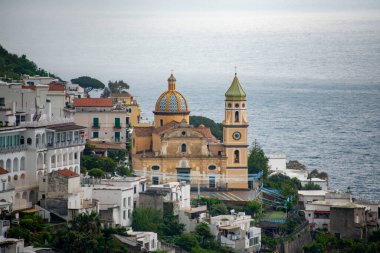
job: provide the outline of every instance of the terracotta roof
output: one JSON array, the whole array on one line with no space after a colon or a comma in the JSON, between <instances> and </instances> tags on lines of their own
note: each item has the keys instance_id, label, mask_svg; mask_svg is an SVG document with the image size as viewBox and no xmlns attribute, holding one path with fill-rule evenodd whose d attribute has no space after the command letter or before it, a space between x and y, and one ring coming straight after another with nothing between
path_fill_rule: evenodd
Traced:
<instances>
[{"instance_id":1,"label":"terracotta roof","mask_svg":"<svg viewBox=\"0 0 380 253\"><path fill-rule=\"evenodd\" d=\"M66 169L63 169L61 170L54 171L57 173L67 177L77 177L80 175L70 170Z\"/></svg>"},{"instance_id":2,"label":"terracotta roof","mask_svg":"<svg viewBox=\"0 0 380 253\"><path fill-rule=\"evenodd\" d=\"M94 141L88 140L88 143L91 145L93 145L95 150L125 150L125 144L121 143L115 143L99 141Z\"/></svg>"},{"instance_id":3,"label":"terracotta roof","mask_svg":"<svg viewBox=\"0 0 380 253\"><path fill-rule=\"evenodd\" d=\"M27 89L36 90L36 86L28 85L24 85L23 84L22 89Z\"/></svg>"},{"instance_id":4,"label":"terracotta roof","mask_svg":"<svg viewBox=\"0 0 380 253\"><path fill-rule=\"evenodd\" d=\"M6 174L9 172L3 168L0 167L0 175Z\"/></svg>"},{"instance_id":5,"label":"terracotta roof","mask_svg":"<svg viewBox=\"0 0 380 253\"><path fill-rule=\"evenodd\" d=\"M111 107L113 106L111 98L75 98L74 101L74 106L77 107Z\"/></svg>"},{"instance_id":6,"label":"terracotta roof","mask_svg":"<svg viewBox=\"0 0 380 253\"><path fill-rule=\"evenodd\" d=\"M167 124L157 128L155 128L153 132L157 134L159 134L169 129L173 128L177 125L181 123L175 121L171 121L171 122Z\"/></svg>"},{"instance_id":7,"label":"terracotta roof","mask_svg":"<svg viewBox=\"0 0 380 253\"><path fill-rule=\"evenodd\" d=\"M210 128L205 127L204 125L201 125L197 128L195 128L196 131L202 134L207 138L211 138L212 141L215 142L217 141L217 139L212 133L210 129Z\"/></svg>"},{"instance_id":8,"label":"terracotta roof","mask_svg":"<svg viewBox=\"0 0 380 253\"><path fill-rule=\"evenodd\" d=\"M64 91L64 86L59 84L49 84L49 89L47 90L52 91Z\"/></svg>"},{"instance_id":9,"label":"terracotta roof","mask_svg":"<svg viewBox=\"0 0 380 253\"><path fill-rule=\"evenodd\" d=\"M136 136L139 137L147 137L152 136L153 130L154 132L154 127L134 127L133 130Z\"/></svg>"},{"instance_id":10,"label":"terracotta roof","mask_svg":"<svg viewBox=\"0 0 380 253\"><path fill-rule=\"evenodd\" d=\"M124 93L111 93L110 97L114 98L125 97L131 97L131 94L127 92L122 92Z\"/></svg>"}]
</instances>

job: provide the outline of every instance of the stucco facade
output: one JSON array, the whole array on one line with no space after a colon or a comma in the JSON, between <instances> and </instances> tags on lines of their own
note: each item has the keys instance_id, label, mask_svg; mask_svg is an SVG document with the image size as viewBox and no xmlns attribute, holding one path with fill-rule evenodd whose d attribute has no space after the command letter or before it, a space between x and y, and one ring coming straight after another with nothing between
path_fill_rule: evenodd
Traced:
<instances>
[{"instance_id":1,"label":"stucco facade","mask_svg":"<svg viewBox=\"0 0 380 253\"><path fill-rule=\"evenodd\" d=\"M246 96L236 75L229 89L225 95L225 119L223 123L223 129L224 143L216 139L211 130L203 125L196 127L189 124L189 110L186 98L176 90L176 80L172 74L168 80L168 89L157 100L154 112L154 126L134 127L132 137L132 166L136 173L147 178L152 184L161 184L176 181L185 181L194 186L200 185L205 188L225 188L248 189L248 176L247 161L248 155L247 132L248 123L246 109Z\"/></svg>"}]
</instances>

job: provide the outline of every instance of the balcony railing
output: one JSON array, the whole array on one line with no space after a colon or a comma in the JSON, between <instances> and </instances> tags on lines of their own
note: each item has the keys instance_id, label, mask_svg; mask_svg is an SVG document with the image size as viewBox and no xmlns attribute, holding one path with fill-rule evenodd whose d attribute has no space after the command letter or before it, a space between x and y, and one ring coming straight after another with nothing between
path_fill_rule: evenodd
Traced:
<instances>
[{"instance_id":1,"label":"balcony railing","mask_svg":"<svg viewBox=\"0 0 380 253\"><path fill-rule=\"evenodd\" d=\"M18 152L23 151L27 149L27 145L23 144L25 145L20 145L8 147L1 147L0 149L0 153L1 153Z\"/></svg>"},{"instance_id":2,"label":"balcony railing","mask_svg":"<svg viewBox=\"0 0 380 253\"><path fill-rule=\"evenodd\" d=\"M94 124L93 123L92 128L98 128L96 129L100 128L100 124Z\"/></svg>"},{"instance_id":3,"label":"balcony railing","mask_svg":"<svg viewBox=\"0 0 380 253\"><path fill-rule=\"evenodd\" d=\"M81 145L85 143L85 140L83 139L78 139L76 140L61 142L48 143L47 146L48 150L50 148L59 148L63 147L74 146Z\"/></svg>"},{"instance_id":4,"label":"balcony railing","mask_svg":"<svg viewBox=\"0 0 380 253\"><path fill-rule=\"evenodd\" d=\"M118 129L122 128L121 124L116 124L115 123L114 128Z\"/></svg>"}]
</instances>

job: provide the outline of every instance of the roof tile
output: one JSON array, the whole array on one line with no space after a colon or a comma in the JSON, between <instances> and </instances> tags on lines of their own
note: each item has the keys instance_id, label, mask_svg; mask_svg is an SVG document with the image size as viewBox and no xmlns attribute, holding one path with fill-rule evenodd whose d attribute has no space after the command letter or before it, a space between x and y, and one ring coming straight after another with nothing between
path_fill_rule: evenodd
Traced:
<instances>
[{"instance_id":1,"label":"roof tile","mask_svg":"<svg viewBox=\"0 0 380 253\"><path fill-rule=\"evenodd\" d=\"M54 171L57 173L62 175L66 177L77 177L80 175L70 170L66 169L62 169L60 170Z\"/></svg>"},{"instance_id":2,"label":"roof tile","mask_svg":"<svg viewBox=\"0 0 380 253\"><path fill-rule=\"evenodd\" d=\"M111 98L75 98L74 101L74 106L77 107L111 107L113 106Z\"/></svg>"}]
</instances>

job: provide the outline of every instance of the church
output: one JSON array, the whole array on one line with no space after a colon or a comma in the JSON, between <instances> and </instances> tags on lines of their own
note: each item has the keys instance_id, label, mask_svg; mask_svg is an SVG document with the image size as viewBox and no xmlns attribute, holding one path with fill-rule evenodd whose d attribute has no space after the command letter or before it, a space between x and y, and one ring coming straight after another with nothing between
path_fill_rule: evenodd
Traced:
<instances>
[{"instance_id":1,"label":"church","mask_svg":"<svg viewBox=\"0 0 380 253\"><path fill-rule=\"evenodd\" d=\"M246 95L235 72L232 83L225 94L225 118L223 122L223 142L219 140L212 134L211 130L203 125L196 127L190 125L189 118L190 112L186 98L176 88L176 79L172 73L168 80L168 88L157 100L154 111L154 124L150 126L135 126L132 135L132 167L137 175L144 176L153 184L159 184L176 181L186 181L194 187L226 189L248 189L248 171L247 158L248 154L247 133L248 126L246 102Z\"/></svg>"}]
</instances>

